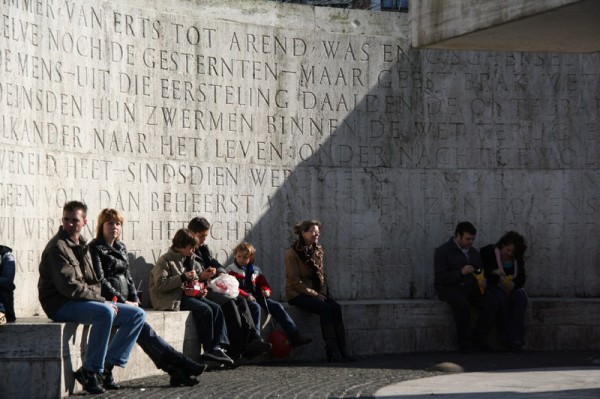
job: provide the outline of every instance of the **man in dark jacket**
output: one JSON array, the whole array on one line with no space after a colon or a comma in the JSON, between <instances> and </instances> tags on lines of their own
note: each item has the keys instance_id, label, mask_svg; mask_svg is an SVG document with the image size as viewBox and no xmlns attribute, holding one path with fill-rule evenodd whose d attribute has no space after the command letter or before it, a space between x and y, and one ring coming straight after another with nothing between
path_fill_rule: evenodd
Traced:
<instances>
[{"instance_id":1,"label":"man in dark jacket","mask_svg":"<svg viewBox=\"0 0 600 399\"><path fill-rule=\"evenodd\" d=\"M489 350L488 336L493 326L498 304L494 296L485 289L485 280L477 280L476 275L482 275L482 267L479 252L472 246L476 235L476 228L469 222L461 222L456 226L455 235L442 245L436 249L434 257L434 273L436 290L440 299L447 302L451 306L455 322L459 350L464 353L468 353L478 350ZM470 305L477 307L479 311L478 320L472 332L470 322Z\"/></svg>"},{"instance_id":2,"label":"man in dark jacket","mask_svg":"<svg viewBox=\"0 0 600 399\"><path fill-rule=\"evenodd\" d=\"M206 298L220 305L224 314L227 326L228 336L231 344L228 350L231 358L238 358L242 355L248 359L270 351L272 346L263 340L258 331L245 298L239 296L234 300L223 294L209 290ZM215 277L226 272L224 268L213 255L206 244L210 229L210 223L204 217L195 217L188 223L188 229L192 231L198 239L199 245L195 250L196 260L201 266L200 280L208 282Z\"/></svg>"},{"instance_id":3,"label":"man in dark jacket","mask_svg":"<svg viewBox=\"0 0 600 399\"><path fill-rule=\"evenodd\" d=\"M91 259L86 242L81 236L81 231L86 224L87 205L77 201L72 201L65 204L63 208L62 225L58 232L47 244L41 256L38 285L39 299L43 309L49 318L58 322L72 322L91 325L83 366L74 373L75 378L79 381L87 392L96 394L102 393L107 389L119 389L112 376L113 366L124 367L127 363L132 349L135 344L145 319L145 314L142 309L115 302L106 302L101 295L101 284L94 272ZM114 326L119 328L114 338L110 340L111 330Z\"/></svg>"}]
</instances>

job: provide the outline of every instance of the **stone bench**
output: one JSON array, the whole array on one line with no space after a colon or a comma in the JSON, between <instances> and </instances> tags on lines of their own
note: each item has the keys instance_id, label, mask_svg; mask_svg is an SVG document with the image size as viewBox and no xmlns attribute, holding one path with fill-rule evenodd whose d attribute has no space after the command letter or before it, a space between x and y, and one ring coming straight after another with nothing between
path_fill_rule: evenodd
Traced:
<instances>
[{"instance_id":1,"label":"stone bench","mask_svg":"<svg viewBox=\"0 0 600 399\"><path fill-rule=\"evenodd\" d=\"M454 324L450 308L447 304L436 299L416 300L369 300L341 301L347 333L348 344L352 355L363 356L377 354L449 351L456 351L456 337ZM600 349L600 342L597 338L600 334L600 298L531 298L526 315L526 350L569 350ZM297 359L308 360L324 359L323 341L321 337L319 321L317 316L285 304L286 308L301 330L302 334L314 339L313 343L294 349L292 356Z\"/></svg>"},{"instance_id":2,"label":"stone bench","mask_svg":"<svg viewBox=\"0 0 600 399\"><path fill-rule=\"evenodd\" d=\"M72 371L80 367L82 346L88 331L87 327L71 323L53 323L44 317L18 318L18 322L0 326L0 397L20 397L59 398L82 389L72 376ZM340 301L343 309L351 355L360 356L378 354L441 351L455 351L455 331L449 307L439 300L370 300ZM526 350L563 350L600 349L600 299L532 298L526 317L527 330ZM147 309L147 320L164 339L190 357L197 359L201 352L190 312L158 312ZM312 338L314 342L294 350L291 356L299 360L324 360L324 353L318 317L286 304L287 309L301 329L302 334ZM162 374L137 345L127 368L114 370L119 381ZM265 336L268 332L268 326L264 331ZM269 358L265 356L255 361Z\"/></svg>"},{"instance_id":3,"label":"stone bench","mask_svg":"<svg viewBox=\"0 0 600 399\"><path fill-rule=\"evenodd\" d=\"M82 365L82 350L87 342L88 326L71 323L55 323L45 317L18 318L17 322L0 326L0 398L58 398L67 396L71 393L81 391L81 386L74 380L72 372ZM201 353L191 315L187 311L175 312L159 312L146 309L148 323L170 344L197 359ZM115 368L114 373L117 381L163 374L136 344L132 353L129 364L125 369Z\"/></svg>"}]
</instances>

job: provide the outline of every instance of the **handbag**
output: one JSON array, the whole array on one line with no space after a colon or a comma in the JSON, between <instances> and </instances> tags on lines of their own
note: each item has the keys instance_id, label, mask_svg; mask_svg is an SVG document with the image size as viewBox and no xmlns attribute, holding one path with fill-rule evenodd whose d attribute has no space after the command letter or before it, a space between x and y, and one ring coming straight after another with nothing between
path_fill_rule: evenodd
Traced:
<instances>
[{"instance_id":1,"label":"handbag","mask_svg":"<svg viewBox=\"0 0 600 399\"><path fill-rule=\"evenodd\" d=\"M184 294L189 297L198 297L202 298L206 296L207 290L205 283L197 280L192 280L185 283L184 288Z\"/></svg>"},{"instance_id":2,"label":"handbag","mask_svg":"<svg viewBox=\"0 0 600 399\"><path fill-rule=\"evenodd\" d=\"M268 315L266 320L261 329L264 329L269 323L271 330L267 339L271 346L271 355L278 358L284 358L290 355L291 349L291 344L289 338L285 332L281 329L275 327L272 316L270 312L265 298L263 296L263 300L265 303L265 308L267 309Z\"/></svg>"}]
</instances>

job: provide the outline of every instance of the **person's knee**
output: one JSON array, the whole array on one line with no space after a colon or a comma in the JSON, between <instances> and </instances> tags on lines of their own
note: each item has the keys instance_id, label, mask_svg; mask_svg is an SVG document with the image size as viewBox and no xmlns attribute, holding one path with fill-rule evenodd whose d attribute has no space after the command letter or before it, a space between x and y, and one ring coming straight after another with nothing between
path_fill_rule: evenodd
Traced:
<instances>
[{"instance_id":1,"label":"person's knee","mask_svg":"<svg viewBox=\"0 0 600 399\"><path fill-rule=\"evenodd\" d=\"M135 319L140 323L144 323L146 319L146 313L143 309L138 307L134 307L135 311L136 309Z\"/></svg>"},{"instance_id":2,"label":"person's knee","mask_svg":"<svg viewBox=\"0 0 600 399\"><path fill-rule=\"evenodd\" d=\"M102 305L95 308L94 311L94 319L97 321L106 321L110 320L112 322L113 317L115 313L115 312L111 305L103 304Z\"/></svg>"},{"instance_id":3,"label":"person's knee","mask_svg":"<svg viewBox=\"0 0 600 399\"><path fill-rule=\"evenodd\" d=\"M272 302L270 305L271 310L269 311L272 313L284 313L285 311L285 310L282 304L278 302Z\"/></svg>"}]
</instances>

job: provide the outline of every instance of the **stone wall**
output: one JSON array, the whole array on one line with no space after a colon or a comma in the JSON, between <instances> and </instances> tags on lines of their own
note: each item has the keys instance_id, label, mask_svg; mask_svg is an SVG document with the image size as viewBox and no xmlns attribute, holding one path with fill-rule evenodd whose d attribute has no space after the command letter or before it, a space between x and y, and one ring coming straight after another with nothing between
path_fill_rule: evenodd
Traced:
<instances>
[{"instance_id":1,"label":"stone wall","mask_svg":"<svg viewBox=\"0 0 600 399\"><path fill-rule=\"evenodd\" d=\"M104 207L116 207L126 215L123 241L128 245L135 277L144 289L151 265L168 247L173 234L193 216L203 215L213 223L209 244L223 264L231 260L231 248L244 239L258 247L257 263L265 270L279 299L283 292L283 253L292 241L292 224L307 218L322 219L327 268L336 298L374 300L434 297L432 265L433 249L452 235L456 221L469 219L479 228L477 244L494 243L506 229L517 229L528 238L529 292L532 296L599 296L599 157L599 54L580 55L412 50L409 14L314 8L258 1L47 1L3 3L0 31L0 243L13 247L17 257L17 312L24 317L41 313L36 289L38 260L45 244L60 225L61 208L66 200L80 199L90 206L86 237L94 236L96 215Z\"/></svg>"}]
</instances>

